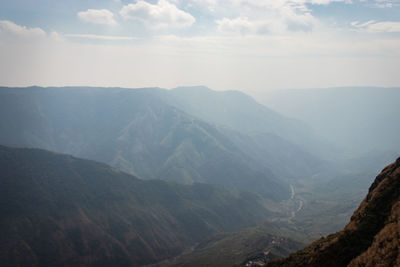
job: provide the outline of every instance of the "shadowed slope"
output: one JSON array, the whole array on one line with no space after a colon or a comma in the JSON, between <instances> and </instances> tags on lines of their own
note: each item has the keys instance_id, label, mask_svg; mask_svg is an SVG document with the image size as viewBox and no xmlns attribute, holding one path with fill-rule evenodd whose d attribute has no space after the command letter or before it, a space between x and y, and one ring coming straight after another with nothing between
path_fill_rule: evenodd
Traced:
<instances>
[{"instance_id":1,"label":"shadowed slope","mask_svg":"<svg viewBox=\"0 0 400 267\"><path fill-rule=\"evenodd\" d=\"M265 220L270 213L262 205L259 198L249 193L233 192L220 187L203 184L197 184L190 186L169 183L161 181L144 181L118 171L100 163L34 149L14 149L0 146L0 211L2 215L0 219L0 266L135 266L151 263L177 255L185 248L214 234L223 231L232 231Z\"/></svg>"}]
</instances>

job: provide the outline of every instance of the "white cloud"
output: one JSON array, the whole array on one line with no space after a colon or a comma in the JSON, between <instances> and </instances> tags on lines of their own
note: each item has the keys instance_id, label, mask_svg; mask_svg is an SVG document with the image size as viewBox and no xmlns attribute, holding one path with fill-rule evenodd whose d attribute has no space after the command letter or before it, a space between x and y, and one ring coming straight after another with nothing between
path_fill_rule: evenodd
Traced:
<instances>
[{"instance_id":1,"label":"white cloud","mask_svg":"<svg viewBox=\"0 0 400 267\"><path fill-rule=\"evenodd\" d=\"M276 9L284 7L291 7L295 9L307 10L306 4L319 5L327 5L334 2L341 2L350 4L354 1L351 0L272 0L207 0L194 0L190 1L182 0L174 0L174 2L183 5L189 6L194 6L197 8L215 13L224 12L229 10L233 13L239 9L242 11L250 10L248 11L257 11L261 8ZM386 0L389 1L397 1L395 0Z\"/></svg>"},{"instance_id":2,"label":"white cloud","mask_svg":"<svg viewBox=\"0 0 400 267\"><path fill-rule=\"evenodd\" d=\"M10 21L6 20L0 20L0 35L2 40L18 40L22 39L29 40L40 40L46 37L46 32L40 28L30 28L23 26L18 25Z\"/></svg>"},{"instance_id":3,"label":"white cloud","mask_svg":"<svg viewBox=\"0 0 400 267\"><path fill-rule=\"evenodd\" d=\"M397 6L399 6L400 4L400 0L376 0L376 4L375 2L374 7L383 8L391 8Z\"/></svg>"},{"instance_id":4,"label":"white cloud","mask_svg":"<svg viewBox=\"0 0 400 267\"><path fill-rule=\"evenodd\" d=\"M308 3L318 5L327 5L334 2L342 2L347 3L349 4L354 2L351 0L297 0L299 1L294 0L290 1L290 0L287 2L297 2Z\"/></svg>"},{"instance_id":5,"label":"white cloud","mask_svg":"<svg viewBox=\"0 0 400 267\"><path fill-rule=\"evenodd\" d=\"M253 0L195 0L191 1L175 0L175 2L188 8L189 10L193 9L206 14L212 17L217 25L217 30L222 33L239 34L280 34L290 31L309 31L318 25L318 20L312 14L307 4L329 4L330 2L337 1L347 2L347 0Z\"/></svg>"},{"instance_id":6,"label":"white cloud","mask_svg":"<svg viewBox=\"0 0 400 267\"><path fill-rule=\"evenodd\" d=\"M239 17L232 19L224 18L216 21L217 26L218 24L217 30L222 33L229 34L239 34L243 35L252 34L266 34L283 32L286 28L286 25L282 21L278 20L250 20L246 17Z\"/></svg>"},{"instance_id":7,"label":"white cloud","mask_svg":"<svg viewBox=\"0 0 400 267\"><path fill-rule=\"evenodd\" d=\"M63 36L58 33L59 32L54 31L46 33L42 28L36 27L31 28L29 27L19 25L11 21L5 20L0 20L0 44L17 45L29 45L27 44L41 45L47 43L53 43L51 44L59 43L64 41Z\"/></svg>"},{"instance_id":8,"label":"white cloud","mask_svg":"<svg viewBox=\"0 0 400 267\"><path fill-rule=\"evenodd\" d=\"M104 35L86 34L66 34L63 36L71 38L94 39L97 40L103 40L120 41L133 40L137 40L137 38L136 37L128 36L116 36Z\"/></svg>"},{"instance_id":9,"label":"white cloud","mask_svg":"<svg viewBox=\"0 0 400 267\"><path fill-rule=\"evenodd\" d=\"M388 21L384 22L379 22L368 25L367 30L369 32L400 32L400 22L397 22Z\"/></svg>"},{"instance_id":10,"label":"white cloud","mask_svg":"<svg viewBox=\"0 0 400 267\"><path fill-rule=\"evenodd\" d=\"M370 33L389 33L400 32L400 21L391 21L377 22L373 20L360 24L358 21L356 21L350 24L358 30Z\"/></svg>"},{"instance_id":11,"label":"white cloud","mask_svg":"<svg viewBox=\"0 0 400 267\"><path fill-rule=\"evenodd\" d=\"M82 11L77 14L80 19L85 22L96 24L111 25L116 25L117 23L114 18L114 14L110 11L106 9L89 9L86 11Z\"/></svg>"},{"instance_id":12,"label":"white cloud","mask_svg":"<svg viewBox=\"0 0 400 267\"><path fill-rule=\"evenodd\" d=\"M178 8L174 5L165 0L159 0L156 4L152 4L144 1L139 0L134 4L129 4L125 6L121 9L120 14L124 19L132 19L141 21L153 28L182 28L191 26L195 22L195 18L190 14Z\"/></svg>"},{"instance_id":13,"label":"white cloud","mask_svg":"<svg viewBox=\"0 0 400 267\"><path fill-rule=\"evenodd\" d=\"M311 31L318 23L317 19L313 17L305 5L288 5L286 2L282 1L264 3L248 0L246 2L242 0L240 4L245 4L257 5L257 7L241 6L237 8L239 15L233 19L225 17L225 18L216 20L219 32L228 33L253 34L281 34L290 31Z\"/></svg>"},{"instance_id":14,"label":"white cloud","mask_svg":"<svg viewBox=\"0 0 400 267\"><path fill-rule=\"evenodd\" d=\"M377 3L376 2L375 7L382 8L392 8L393 6L393 4L391 3Z\"/></svg>"},{"instance_id":15,"label":"white cloud","mask_svg":"<svg viewBox=\"0 0 400 267\"><path fill-rule=\"evenodd\" d=\"M224 18L220 20L217 20L216 22L218 26L218 31L222 32L223 33L238 33L242 34L255 33L257 32L260 25L257 25L257 23L249 21L250 20L246 17L237 17L239 18L232 19Z\"/></svg>"}]
</instances>

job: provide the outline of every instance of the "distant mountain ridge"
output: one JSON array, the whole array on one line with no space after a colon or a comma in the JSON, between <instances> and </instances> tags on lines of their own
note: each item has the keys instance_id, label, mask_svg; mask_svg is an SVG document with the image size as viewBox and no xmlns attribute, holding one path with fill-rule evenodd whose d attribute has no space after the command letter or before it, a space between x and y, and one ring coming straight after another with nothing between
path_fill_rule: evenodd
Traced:
<instances>
[{"instance_id":1,"label":"distant mountain ridge","mask_svg":"<svg viewBox=\"0 0 400 267\"><path fill-rule=\"evenodd\" d=\"M297 130L305 135L307 131L307 126L300 121L287 118L260 104L251 97L239 91L215 91L203 86L195 86L191 87L179 87L169 90L155 90L155 93L165 99L167 103L177 107L194 116L215 124L229 127L234 130L246 133L270 133L282 136L289 135L289 131Z\"/></svg>"},{"instance_id":2,"label":"distant mountain ridge","mask_svg":"<svg viewBox=\"0 0 400 267\"><path fill-rule=\"evenodd\" d=\"M400 88L370 87L347 87L312 89L280 90L260 95L261 102L265 104L284 115L299 119L305 122L312 127L315 133L330 141L333 145L353 155L363 153L370 152L375 150L400 152L400 140L398 137L400 133L400 124L396 123L400 115L400 107L397 100L400 98Z\"/></svg>"},{"instance_id":3,"label":"distant mountain ridge","mask_svg":"<svg viewBox=\"0 0 400 267\"><path fill-rule=\"evenodd\" d=\"M237 230L264 220L272 213L264 208L260 198L254 194L227 190L221 187L203 184L183 185L156 180L150 181L141 180L100 163L37 149L19 149L0 146L0 237L0 266L138 266L157 262L180 254L184 249L217 233Z\"/></svg>"},{"instance_id":4,"label":"distant mountain ridge","mask_svg":"<svg viewBox=\"0 0 400 267\"><path fill-rule=\"evenodd\" d=\"M122 170L146 179L161 179L178 181L183 183L206 182L255 191L273 199L281 199L289 195L289 187L282 182L276 179L266 167L257 165L222 133L215 127L193 117L176 108L165 103L157 97L143 90L92 88L3 88L0 92L1 96L0 119L0 144L42 148L104 162Z\"/></svg>"},{"instance_id":5,"label":"distant mountain ridge","mask_svg":"<svg viewBox=\"0 0 400 267\"><path fill-rule=\"evenodd\" d=\"M34 87L26 88L4 88L0 89L0 144L41 148L104 162L122 170L146 179L161 179L178 181L183 183L204 182L252 191L275 200L281 200L290 197L290 189L285 179L308 175L312 175L312 169L322 163L317 158L291 142L271 133L254 135L243 131L234 131L243 120L253 125L263 125L266 132L270 116L272 129L279 123L290 129L291 122L271 111L271 115L266 116L270 111L242 93L233 92L219 93L206 88L165 90L158 88L137 89L81 87L49 88ZM210 109L207 116L201 116L192 110L200 110L200 102L192 104L188 96L193 90L202 95L204 104L203 111ZM217 117L230 117L230 129L213 123L223 123L220 119L211 123L205 121L212 112ZM237 124L234 118L242 112L247 113ZM229 106L228 114L223 115L220 107ZM235 106L240 107L243 101L242 108L240 112L235 111ZM250 121L251 116L258 118ZM263 113L257 115L258 109Z\"/></svg>"},{"instance_id":6,"label":"distant mountain ridge","mask_svg":"<svg viewBox=\"0 0 400 267\"><path fill-rule=\"evenodd\" d=\"M317 241L304 249L292 254L287 258L282 260L272 261L266 264L267 267L284 266L307 266L311 267L324 266L330 267L339 266L400 266L400 227L399 223L400 219L400 157L394 163L384 168L372 184L366 197L354 213L344 230L328 236Z\"/></svg>"}]
</instances>

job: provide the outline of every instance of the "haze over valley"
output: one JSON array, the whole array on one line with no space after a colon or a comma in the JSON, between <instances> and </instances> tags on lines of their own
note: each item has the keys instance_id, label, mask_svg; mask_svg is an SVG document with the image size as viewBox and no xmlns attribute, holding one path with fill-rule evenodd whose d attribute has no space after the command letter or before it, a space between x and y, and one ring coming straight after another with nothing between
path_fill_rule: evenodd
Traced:
<instances>
[{"instance_id":1,"label":"haze over valley","mask_svg":"<svg viewBox=\"0 0 400 267\"><path fill-rule=\"evenodd\" d=\"M4 224L4 233L8 238L3 250L7 265L13 265L16 259L10 252L25 243L31 252L20 259L40 266L54 263L140 265L159 262L163 265L190 265L194 262L229 266L243 263L267 249L272 254L264 260L284 256L316 238L341 229L364 196L368 187L381 168L398 155L399 147L363 152L343 150L324 136L317 136L311 127L302 121L284 116L260 104L248 95L234 91L217 92L205 87L182 87L170 90L158 88L127 89L121 88L71 87L46 87L9 88L3 87L1 91L0 136L2 143L3 174L3 213L11 212ZM101 246L108 256L97 255L93 250L99 245L89 243L93 239L108 242L107 238L118 238L118 247ZM44 233L36 237L17 228L9 229L10 223L23 227L28 220L33 227L43 228ZM55 244L58 252L48 249L37 243L38 238L44 242L67 243L71 254L69 261L62 252L68 249ZM86 255L94 255L93 259L82 262L77 242L84 242ZM71 211L73 215L69 230L64 227L66 217ZM62 155L67 154L108 164L114 168L94 162ZM385 129L390 132L397 132L397 125L388 123ZM230 250L241 251L236 257L230 257ZM70 236L70 231L79 231L79 236ZM44 218L51 221L52 226L44 224ZM48 253L54 256L50 259L42 257ZM62 234L62 239L54 238L56 233ZM135 231L133 237L126 239L131 231ZM37 148L60 153L56 155ZM251 245L245 249L243 242ZM354 116L354 124L360 118ZM139 249L145 244L146 250ZM387 110L397 110L393 106Z\"/></svg>"},{"instance_id":2,"label":"haze over valley","mask_svg":"<svg viewBox=\"0 0 400 267\"><path fill-rule=\"evenodd\" d=\"M0 266L247 266L400 266L399 218L400 196L400 78L398 74L400 38L399 0L340 1L286 0L278 1L226 0L206 1L154 0L47 1L7 0L0 3L0 212Z\"/></svg>"}]
</instances>

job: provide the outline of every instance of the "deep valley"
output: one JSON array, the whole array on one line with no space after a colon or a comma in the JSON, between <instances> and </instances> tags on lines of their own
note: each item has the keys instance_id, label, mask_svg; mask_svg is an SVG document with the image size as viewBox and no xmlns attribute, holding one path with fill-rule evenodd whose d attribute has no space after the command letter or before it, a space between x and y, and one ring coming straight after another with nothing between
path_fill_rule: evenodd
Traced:
<instances>
[{"instance_id":1,"label":"deep valley","mask_svg":"<svg viewBox=\"0 0 400 267\"><path fill-rule=\"evenodd\" d=\"M399 156L400 147L395 145L377 150L372 145L368 152L341 148L347 143L338 144L320 134L302 120L283 116L242 93L234 91L217 92L205 87L182 87L170 90L155 88L40 87L12 88L2 87L0 91L0 188L1 230L0 258L1 266L260 266L266 263L270 266L316 266L329 261L330 254L312 254L323 244L348 249L333 240L347 233L353 219L342 232L332 235L347 224L356 208L368 192L368 187L381 169ZM360 261L369 262L370 246L376 246L369 240L337 266L345 266L360 254ZM369 235L377 235L389 214L387 210L381 219L372 208L371 217L381 220ZM397 125L386 126L386 131L397 132ZM396 206L397 196L392 195L391 205ZM400 112L393 107L387 113ZM287 260L276 260L291 255Z\"/></svg>"}]
</instances>

